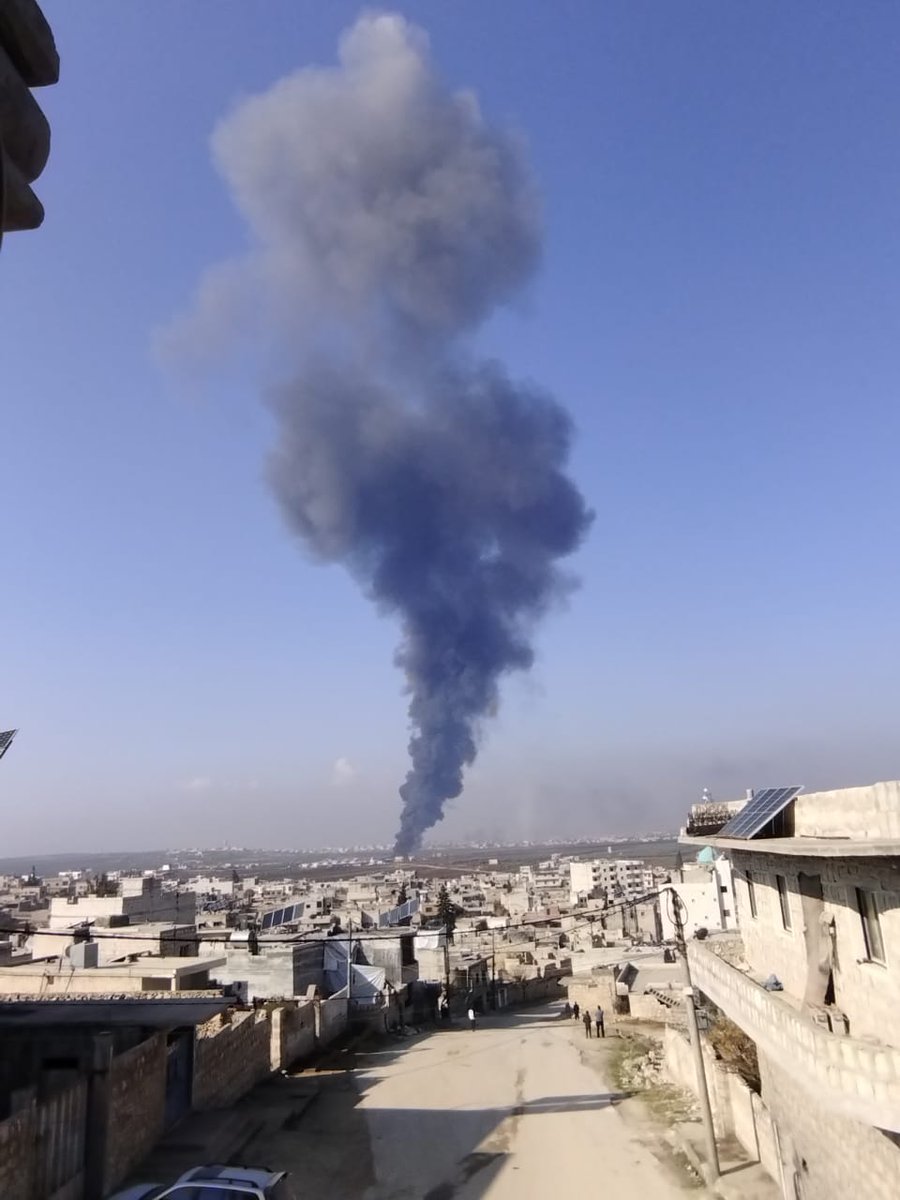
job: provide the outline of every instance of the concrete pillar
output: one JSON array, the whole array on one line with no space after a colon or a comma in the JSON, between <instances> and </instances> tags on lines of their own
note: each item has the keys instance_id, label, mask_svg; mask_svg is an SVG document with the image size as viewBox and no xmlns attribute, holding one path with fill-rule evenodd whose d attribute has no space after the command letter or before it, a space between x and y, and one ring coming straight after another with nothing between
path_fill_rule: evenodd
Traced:
<instances>
[{"instance_id":1,"label":"concrete pillar","mask_svg":"<svg viewBox=\"0 0 900 1200\"><path fill-rule=\"evenodd\" d=\"M100 1033L93 1037L88 1082L86 1130L85 1139L85 1177L84 1200L103 1200L105 1193L105 1175L110 1107L110 1071L113 1053L113 1039L111 1033Z\"/></svg>"},{"instance_id":2,"label":"concrete pillar","mask_svg":"<svg viewBox=\"0 0 900 1200\"><path fill-rule=\"evenodd\" d=\"M284 1016L285 1010L281 1005L271 1008L270 1015L270 1065L273 1072L281 1069L284 1065L284 1043L285 1039L284 1028Z\"/></svg>"}]
</instances>

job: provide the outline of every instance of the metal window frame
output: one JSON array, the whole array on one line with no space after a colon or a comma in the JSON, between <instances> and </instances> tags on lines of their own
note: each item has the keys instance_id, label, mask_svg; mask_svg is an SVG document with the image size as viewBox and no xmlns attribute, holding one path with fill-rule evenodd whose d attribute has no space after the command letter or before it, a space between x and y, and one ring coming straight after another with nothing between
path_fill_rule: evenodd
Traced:
<instances>
[{"instance_id":1,"label":"metal window frame","mask_svg":"<svg viewBox=\"0 0 900 1200\"><path fill-rule=\"evenodd\" d=\"M786 932L793 932L792 915L790 909L790 900L788 884L786 876L780 873L776 873L775 877L783 927Z\"/></svg>"}]
</instances>

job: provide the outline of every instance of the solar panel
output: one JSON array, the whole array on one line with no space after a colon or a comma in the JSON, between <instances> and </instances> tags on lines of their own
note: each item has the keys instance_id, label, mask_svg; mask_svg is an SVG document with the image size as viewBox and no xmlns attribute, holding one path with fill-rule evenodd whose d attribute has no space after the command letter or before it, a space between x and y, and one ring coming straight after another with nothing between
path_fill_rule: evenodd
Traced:
<instances>
[{"instance_id":1,"label":"solar panel","mask_svg":"<svg viewBox=\"0 0 900 1200\"><path fill-rule=\"evenodd\" d=\"M264 930L291 923L300 919L303 913L305 906L304 902L298 902L263 914L260 927Z\"/></svg>"},{"instance_id":2,"label":"solar panel","mask_svg":"<svg viewBox=\"0 0 900 1200\"><path fill-rule=\"evenodd\" d=\"M762 789L756 792L744 808L737 814L717 833L716 837L753 838L775 817L780 814L803 788L799 786Z\"/></svg>"},{"instance_id":3,"label":"solar panel","mask_svg":"<svg viewBox=\"0 0 900 1200\"><path fill-rule=\"evenodd\" d=\"M16 729L0 732L0 757L1 759L8 749L17 731Z\"/></svg>"}]
</instances>

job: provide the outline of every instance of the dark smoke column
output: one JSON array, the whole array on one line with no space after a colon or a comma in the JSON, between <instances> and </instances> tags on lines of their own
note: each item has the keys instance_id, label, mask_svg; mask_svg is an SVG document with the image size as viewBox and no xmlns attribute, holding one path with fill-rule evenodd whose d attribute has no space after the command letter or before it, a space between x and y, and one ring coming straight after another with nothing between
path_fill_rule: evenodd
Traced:
<instances>
[{"instance_id":1,"label":"dark smoke column","mask_svg":"<svg viewBox=\"0 0 900 1200\"><path fill-rule=\"evenodd\" d=\"M258 312L261 328L279 331L279 355L294 357L296 376L271 399L279 428L269 476L290 525L317 559L343 563L381 612L397 614L403 631L396 659L407 679L412 740L396 851L411 854L463 786L463 769L475 759L480 723L497 707L502 676L532 666L532 627L568 586L558 563L578 546L591 521L583 499L565 473L572 434L568 417L552 396L512 381L499 365L475 361L466 340L473 329L528 281L540 255L539 223L532 181L515 140L486 124L471 93L448 93L432 70L425 35L398 16L363 16L342 38L338 68L301 70L236 109L215 131L214 154L253 233L255 247L242 261L217 268L202 281L193 312L167 335L168 348L179 353L222 343Z\"/></svg>"}]
</instances>

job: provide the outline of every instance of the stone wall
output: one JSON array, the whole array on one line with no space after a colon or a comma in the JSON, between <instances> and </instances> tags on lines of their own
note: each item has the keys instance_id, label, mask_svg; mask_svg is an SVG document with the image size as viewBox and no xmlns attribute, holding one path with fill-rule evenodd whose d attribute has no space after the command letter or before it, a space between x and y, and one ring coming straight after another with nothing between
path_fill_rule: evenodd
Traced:
<instances>
[{"instance_id":1,"label":"stone wall","mask_svg":"<svg viewBox=\"0 0 900 1200\"><path fill-rule=\"evenodd\" d=\"M113 1058L109 1073L109 1113L106 1146L105 1184L108 1191L116 1186L151 1149L163 1132L166 1088L166 1034L158 1033L135 1047Z\"/></svg>"},{"instance_id":2,"label":"stone wall","mask_svg":"<svg viewBox=\"0 0 900 1200\"><path fill-rule=\"evenodd\" d=\"M611 973L607 972L595 976L589 980L573 979L566 987L569 1004L577 1003L582 1011L586 1006L592 1013L599 1003L604 1010L607 1025L614 1023L617 1018L615 1011L615 986Z\"/></svg>"},{"instance_id":3,"label":"stone wall","mask_svg":"<svg viewBox=\"0 0 900 1200\"><path fill-rule=\"evenodd\" d=\"M764 1054L760 1054L763 1097L775 1121L787 1195L797 1195L804 1200L844 1200L848 1197L860 1196L870 1200L895 1200L900 1192L900 1147L894 1139L877 1129L831 1114L818 1105L810 1103L808 1095L789 1073Z\"/></svg>"},{"instance_id":4,"label":"stone wall","mask_svg":"<svg viewBox=\"0 0 900 1200\"><path fill-rule=\"evenodd\" d=\"M759 1161L774 1181L779 1181L781 1170L778 1153L778 1145L773 1117L763 1099L749 1088L740 1076L724 1067L704 1039L703 1046L707 1086L717 1138L735 1137L752 1160ZM686 1032L670 1027L665 1030L663 1069L673 1082L697 1095L698 1090L695 1064Z\"/></svg>"},{"instance_id":5,"label":"stone wall","mask_svg":"<svg viewBox=\"0 0 900 1200\"><path fill-rule=\"evenodd\" d=\"M32 1103L20 1112L0 1123L0 1195L5 1200L32 1200L33 1188L34 1150L36 1142L36 1106Z\"/></svg>"},{"instance_id":6,"label":"stone wall","mask_svg":"<svg viewBox=\"0 0 900 1200\"><path fill-rule=\"evenodd\" d=\"M231 1011L221 1014L205 1024L197 1027L194 1047L193 1108L197 1110L226 1107L234 1102L272 1071L272 1020L269 1011L261 1010Z\"/></svg>"},{"instance_id":7,"label":"stone wall","mask_svg":"<svg viewBox=\"0 0 900 1200\"><path fill-rule=\"evenodd\" d=\"M290 1067L299 1060L309 1057L314 1053L316 1045L316 1029L315 1006L313 1002L306 1002L296 1005L281 1005L271 1011L271 1067L272 1071Z\"/></svg>"},{"instance_id":8,"label":"stone wall","mask_svg":"<svg viewBox=\"0 0 900 1200\"><path fill-rule=\"evenodd\" d=\"M348 1002L346 998L333 997L316 1003L316 1040L319 1045L326 1046L338 1038L346 1030L348 1021Z\"/></svg>"}]
</instances>

